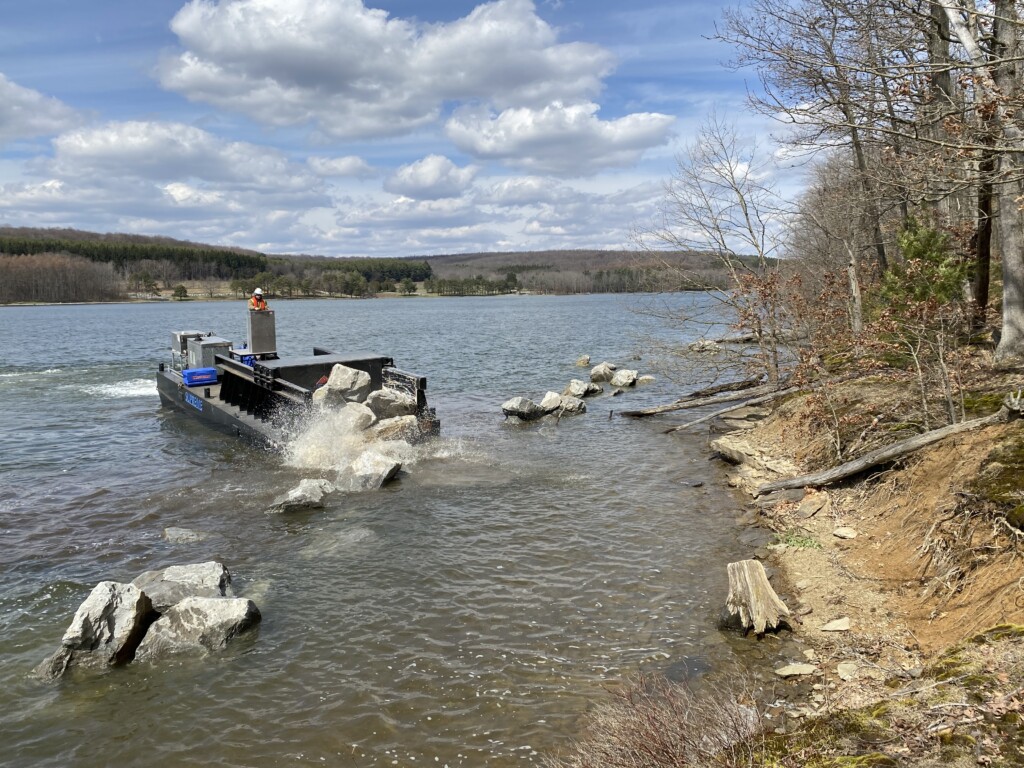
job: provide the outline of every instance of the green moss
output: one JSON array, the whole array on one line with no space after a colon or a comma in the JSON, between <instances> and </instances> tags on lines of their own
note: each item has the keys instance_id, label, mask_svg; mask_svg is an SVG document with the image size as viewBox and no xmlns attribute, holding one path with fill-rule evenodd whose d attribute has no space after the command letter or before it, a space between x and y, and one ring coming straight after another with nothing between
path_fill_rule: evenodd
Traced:
<instances>
[{"instance_id":1,"label":"green moss","mask_svg":"<svg viewBox=\"0 0 1024 768\"><path fill-rule=\"evenodd\" d=\"M1005 397L1005 392L992 393L964 391L962 395L964 408L968 415L974 415L981 416L991 414L999 410Z\"/></svg>"},{"instance_id":2,"label":"green moss","mask_svg":"<svg viewBox=\"0 0 1024 768\"><path fill-rule=\"evenodd\" d=\"M1017 435L990 452L983 462L978 475L965 489L993 505L1005 515L1008 522L1019 530L1024 530L1024 435Z\"/></svg>"},{"instance_id":3,"label":"green moss","mask_svg":"<svg viewBox=\"0 0 1024 768\"><path fill-rule=\"evenodd\" d=\"M782 544L797 549L821 549L823 545L814 538L809 536L792 533L781 535L775 535L776 543Z\"/></svg>"},{"instance_id":4,"label":"green moss","mask_svg":"<svg viewBox=\"0 0 1024 768\"><path fill-rule=\"evenodd\" d=\"M969 641L975 644L988 644L1007 639L1016 639L1024 637L1024 625L1014 624L1001 624L988 629L972 637Z\"/></svg>"}]
</instances>

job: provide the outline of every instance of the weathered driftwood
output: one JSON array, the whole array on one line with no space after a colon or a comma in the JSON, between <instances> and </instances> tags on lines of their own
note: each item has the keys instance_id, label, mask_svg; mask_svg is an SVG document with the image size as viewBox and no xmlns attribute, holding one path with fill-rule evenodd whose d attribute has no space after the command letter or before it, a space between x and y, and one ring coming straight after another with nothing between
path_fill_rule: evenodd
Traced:
<instances>
[{"instance_id":1,"label":"weathered driftwood","mask_svg":"<svg viewBox=\"0 0 1024 768\"><path fill-rule=\"evenodd\" d=\"M743 408L748 406L755 405L797 392L801 388L797 387L790 387L782 390L778 390L762 396L753 398L706 415L681 425L676 426L665 430L665 434L671 433L701 424L712 419Z\"/></svg>"},{"instance_id":2,"label":"weathered driftwood","mask_svg":"<svg viewBox=\"0 0 1024 768\"><path fill-rule=\"evenodd\" d=\"M774 481L760 485L755 492L756 497L773 491L807 487L822 487L862 472L875 466L892 462L950 436L972 430L1007 421L1014 410L1008 397L1007 402L996 414L939 428L891 445L870 452L859 458L820 472Z\"/></svg>"},{"instance_id":3,"label":"weathered driftwood","mask_svg":"<svg viewBox=\"0 0 1024 768\"><path fill-rule=\"evenodd\" d=\"M740 391L704 397L690 398L684 398L670 404L637 410L620 412L622 416L627 416L636 418L650 416L680 410L689 409L729 402L733 402L747 398L777 391L774 385L764 385Z\"/></svg>"},{"instance_id":4,"label":"weathered driftwood","mask_svg":"<svg viewBox=\"0 0 1024 768\"><path fill-rule=\"evenodd\" d=\"M745 560L727 564L729 588L726 607L731 615L738 615L742 626L746 630L752 629L760 636L768 629L776 629L783 618L790 616L790 611L771 586L761 562L754 560Z\"/></svg>"},{"instance_id":5,"label":"weathered driftwood","mask_svg":"<svg viewBox=\"0 0 1024 768\"><path fill-rule=\"evenodd\" d=\"M752 388L762 384L764 380L764 376L758 376L738 381L728 382L697 390L683 397L679 401L695 398L712 396L726 392L733 392Z\"/></svg>"}]
</instances>

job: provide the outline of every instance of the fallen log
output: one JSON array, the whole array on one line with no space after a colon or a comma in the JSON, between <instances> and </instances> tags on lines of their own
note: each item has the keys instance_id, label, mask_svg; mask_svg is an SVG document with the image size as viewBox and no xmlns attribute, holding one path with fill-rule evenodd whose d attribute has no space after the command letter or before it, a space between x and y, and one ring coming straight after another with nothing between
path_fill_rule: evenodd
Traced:
<instances>
[{"instance_id":1,"label":"fallen log","mask_svg":"<svg viewBox=\"0 0 1024 768\"><path fill-rule=\"evenodd\" d=\"M790 616L790 611L771 586L761 562L755 560L745 560L727 564L729 591L726 604L729 615L738 615L744 631L754 630L757 635L762 635L768 629L776 629L783 618Z\"/></svg>"},{"instance_id":2,"label":"fallen log","mask_svg":"<svg viewBox=\"0 0 1024 768\"><path fill-rule=\"evenodd\" d=\"M706 397L723 393L743 390L752 388L757 386L763 382L764 376L758 376L738 381L735 381L717 385L694 391L680 399L677 402L700 397Z\"/></svg>"},{"instance_id":3,"label":"fallen log","mask_svg":"<svg viewBox=\"0 0 1024 768\"><path fill-rule=\"evenodd\" d=\"M989 416L946 426L870 452L861 457L823 471L761 484L754 493L755 497L775 491L807 487L822 487L860 473L875 466L892 462L953 435L1008 421L1014 410L1008 397L1007 403L996 413Z\"/></svg>"},{"instance_id":4,"label":"fallen log","mask_svg":"<svg viewBox=\"0 0 1024 768\"><path fill-rule=\"evenodd\" d=\"M751 405L755 405L794 393L800 390L800 387L790 387L785 389L775 391L759 397L755 397L735 405L724 408L691 421L665 430L664 433L668 434L691 427L692 427L715 418Z\"/></svg>"},{"instance_id":5,"label":"fallen log","mask_svg":"<svg viewBox=\"0 0 1024 768\"><path fill-rule=\"evenodd\" d=\"M681 410L738 401L747 398L776 391L774 385L763 385L758 387L736 392L727 393L705 397L692 398L685 398L670 404L631 411L622 411L620 415L638 418Z\"/></svg>"}]
</instances>

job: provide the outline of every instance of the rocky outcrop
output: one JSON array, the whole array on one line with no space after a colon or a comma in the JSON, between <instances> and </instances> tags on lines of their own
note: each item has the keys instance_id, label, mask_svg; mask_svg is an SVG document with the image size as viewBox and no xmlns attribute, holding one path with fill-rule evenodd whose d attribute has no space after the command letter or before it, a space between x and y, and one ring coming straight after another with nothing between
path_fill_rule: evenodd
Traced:
<instances>
[{"instance_id":1,"label":"rocky outcrop","mask_svg":"<svg viewBox=\"0 0 1024 768\"><path fill-rule=\"evenodd\" d=\"M401 463L376 451L368 450L361 454L350 466L353 490L371 490L378 489L395 477L401 468Z\"/></svg>"},{"instance_id":2,"label":"rocky outcrop","mask_svg":"<svg viewBox=\"0 0 1024 768\"><path fill-rule=\"evenodd\" d=\"M150 599L154 610L162 614L173 605L188 597L232 597L230 574L224 565L218 562L211 561L205 563L180 566L173 566L160 570L147 571L134 579L132 585L143 591Z\"/></svg>"},{"instance_id":3,"label":"rocky outcrop","mask_svg":"<svg viewBox=\"0 0 1024 768\"><path fill-rule=\"evenodd\" d=\"M539 405L530 399L522 397L515 397L502 404L501 408L506 417L514 416L524 421L532 421L540 418L546 414L545 410Z\"/></svg>"},{"instance_id":4,"label":"rocky outcrop","mask_svg":"<svg viewBox=\"0 0 1024 768\"><path fill-rule=\"evenodd\" d=\"M335 491L336 487L328 481L323 479L303 479L297 486L284 495L277 497L267 511L271 513L285 513L310 509L318 509L324 506L323 500L325 496Z\"/></svg>"},{"instance_id":5,"label":"rocky outcrop","mask_svg":"<svg viewBox=\"0 0 1024 768\"><path fill-rule=\"evenodd\" d=\"M132 660L147 630L157 615L148 596L135 585L106 581L98 583L88 597L80 606L62 638L60 649L34 669L36 674L46 679L58 679L71 667L78 666L103 668L125 664Z\"/></svg>"},{"instance_id":6,"label":"rocky outcrop","mask_svg":"<svg viewBox=\"0 0 1024 768\"><path fill-rule=\"evenodd\" d=\"M592 368L590 375L591 381L596 383L605 382L610 382L618 366L605 361Z\"/></svg>"},{"instance_id":7,"label":"rocky outcrop","mask_svg":"<svg viewBox=\"0 0 1024 768\"><path fill-rule=\"evenodd\" d=\"M136 652L136 660L152 660L175 654L205 652L222 650L234 637L256 625L261 619L260 611L252 601L244 598L187 597L169 608L150 628Z\"/></svg>"}]
</instances>

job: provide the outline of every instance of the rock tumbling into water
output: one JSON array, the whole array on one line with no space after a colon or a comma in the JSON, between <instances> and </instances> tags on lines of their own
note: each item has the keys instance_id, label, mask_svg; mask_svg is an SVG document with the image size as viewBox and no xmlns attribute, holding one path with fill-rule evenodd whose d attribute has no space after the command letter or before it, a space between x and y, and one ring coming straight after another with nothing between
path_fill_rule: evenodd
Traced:
<instances>
[{"instance_id":1,"label":"rock tumbling into water","mask_svg":"<svg viewBox=\"0 0 1024 768\"><path fill-rule=\"evenodd\" d=\"M366 406L373 412L378 420L382 420L415 415L416 409L416 400L408 394L387 388L383 388L370 393L365 402Z\"/></svg>"},{"instance_id":2,"label":"rock tumbling into water","mask_svg":"<svg viewBox=\"0 0 1024 768\"><path fill-rule=\"evenodd\" d=\"M365 401L372 388L372 383L369 374L337 363L333 368L326 384L313 392L313 402L330 406L336 406L345 403L361 403Z\"/></svg>"},{"instance_id":3,"label":"rock tumbling into water","mask_svg":"<svg viewBox=\"0 0 1024 768\"><path fill-rule=\"evenodd\" d=\"M282 496L277 497L266 512L271 513L285 513L310 509L318 509L324 506L323 500L325 496L337 490L335 485L324 479L303 479L298 485Z\"/></svg>"},{"instance_id":4,"label":"rock tumbling into water","mask_svg":"<svg viewBox=\"0 0 1024 768\"><path fill-rule=\"evenodd\" d=\"M131 661L148 628L157 615L148 596L135 585L104 581L96 585L88 597L80 606L62 638L60 647L53 655L36 667L35 673L46 679L59 679L70 668L76 666L102 668L120 665Z\"/></svg>"},{"instance_id":5,"label":"rock tumbling into water","mask_svg":"<svg viewBox=\"0 0 1024 768\"><path fill-rule=\"evenodd\" d=\"M208 562L167 568L143 573L130 584L107 581L99 582L78 609L56 652L35 668L34 673L47 680L57 680L73 667L106 668L126 664L136 659L154 660L171 653L220 650L234 637L260 622L260 612L252 601L232 596L230 572L219 562Z\"/></svg>"},{"instance_id":6,"label":"rock tumbling into water","mask_svg":"<svg viewBox=\"0 0 1024 768\"><path fill-rule=\"evenodd\" d=\"M411 443L416 442L421 435L417 418L413 415L383 419L373 426L370 432L370 439L377 441L387 441L399 439Z\"/></svg>"},{"instance_id":7,"label":"rock tumbling into water","mask_svg":"<svg viewBox=\"0 0 1024 768\"><path fill-rule=\"evenodd\" d=\"M387 457L377 451L369 450L359 456L352 464L350 468L354 490L373 490L381 487L395 476L401 468L401 463Z\"/></svg>"},{"instance_id":8,"label":"rock tumbling into water","mask_svg":"<svg viewBox=\"0 0 1024 768\"><path fill-rule=\"evenodd\" d=\"M136 660L151 660L175 654L215 651L222 650L233 638L256 625L261 619L260 611L252 601L244 598L187 597L171 607L150 627L136 653Z\"/></svg>"}]
</instances>

